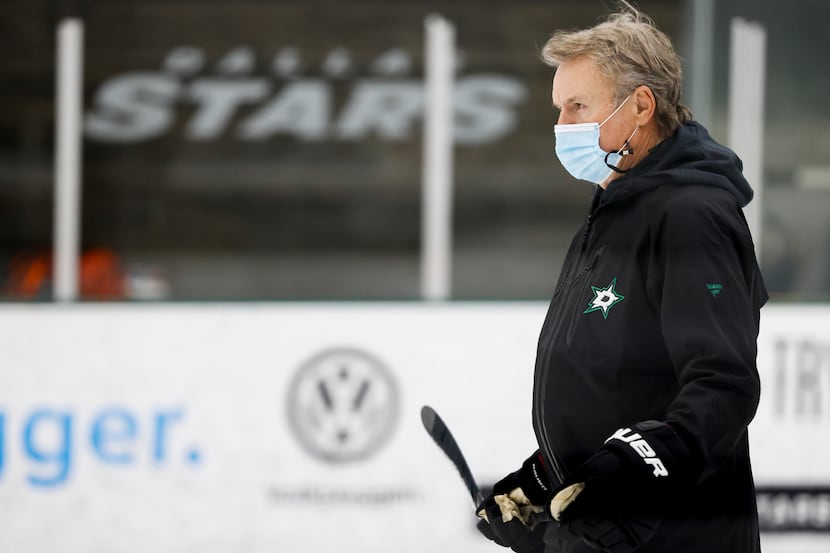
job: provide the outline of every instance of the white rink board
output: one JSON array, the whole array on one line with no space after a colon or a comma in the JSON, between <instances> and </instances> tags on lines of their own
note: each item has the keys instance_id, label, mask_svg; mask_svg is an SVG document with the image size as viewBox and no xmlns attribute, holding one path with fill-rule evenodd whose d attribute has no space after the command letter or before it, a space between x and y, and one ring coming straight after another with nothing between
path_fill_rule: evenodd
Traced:
<instances>
[{"instance_id":1,"label":"white rink board","mask_svg":"<svg viewBox=\"0 0 830 553\"><path fill-rule=\"evenodd\" d=\"M491 483L513 469L535 448L530 419L530 392L536 341L546 305L534 302L467 304L315 304L3 305L0 313L0 551L101 553L270 552L277 550L352 553L455 553L496 551L474 529L470 502L456 472L423 432L418 412L422 403L432 404L450 425L480 482ZM830 310L823 307L772 306L764 308L758 360L764 388L761 407L750 431L757 484L830 485ZM830 549L830 538L817 535L764 535L765 552L811 553ZM334 429L349 430L343 441L318 442L328 459L317 458L292 431L292 421L300 421L305 438ZM386 437L371 435L372 422L397 420ZM338 452L359 454L374 441L381 445L355 460L337 462ZM335 352L319 365L320 352Z\"/></svg>"}]
</instances>

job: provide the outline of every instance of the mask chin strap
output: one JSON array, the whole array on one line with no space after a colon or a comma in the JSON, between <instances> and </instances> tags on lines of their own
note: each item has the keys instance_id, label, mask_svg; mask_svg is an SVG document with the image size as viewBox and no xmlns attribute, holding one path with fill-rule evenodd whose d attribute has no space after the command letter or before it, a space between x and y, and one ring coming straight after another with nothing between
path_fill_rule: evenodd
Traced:
<instances>
[{"instance_id":1,"label":"mask chin strap","mask_svg":"<svg viewBox=\"0 0 830 553\"><path fill-rule=\"evenodd\" d=\"M615 153L622 157L633 154L634 150L630 146L630 141L636 133L639 128L639 124L631 134L620 149L616 152L608 152L605 157L604 163L616 173L621 174L627 173L630 169L621 169L618 167L609 163L608 158L611 154Z\"/></svg>"}]
</instances>

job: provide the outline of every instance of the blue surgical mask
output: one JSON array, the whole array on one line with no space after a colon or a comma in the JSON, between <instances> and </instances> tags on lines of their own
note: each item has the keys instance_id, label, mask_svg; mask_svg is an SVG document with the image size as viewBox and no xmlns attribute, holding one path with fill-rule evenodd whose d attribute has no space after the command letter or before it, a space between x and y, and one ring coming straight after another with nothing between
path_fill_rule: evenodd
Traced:
<instances>
[{"instance_id":1,"label":"blue surgical mask","mask_svg":"<svg viewBox=\"0 0 830 553\"><path fill-rule=\"evenodd\" d=\"M600 123L594 122L588 123L555 125L554 129L555 137L555 149L557 156L565 169L575 178L588 181L597 184L601 184L611 175L612 171L625 172L616 166L623 156L633 153L629 146L629 142L639 128L635 127L632 133L621 148L615 152L606 152L599 146L600 128L618 112L630 97L630 94L607 118Z\"/></svg>"}]
</instances>

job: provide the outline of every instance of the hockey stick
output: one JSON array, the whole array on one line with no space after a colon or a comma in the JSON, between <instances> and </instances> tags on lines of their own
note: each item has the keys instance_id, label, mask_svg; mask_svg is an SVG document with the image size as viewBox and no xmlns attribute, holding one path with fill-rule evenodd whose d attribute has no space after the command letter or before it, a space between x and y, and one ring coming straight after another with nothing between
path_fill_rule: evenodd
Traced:
<instances>
[{"instance_id":1,"label":"hockey stick","mask_svg":"<svg viewBox=\"0 0 830 553\"><path fill-rule=\"evenodd\" d=\"M472 499L475 508L483 502L484 498L458 445L445 423L431 406L424 405L421 410L421 417L424 428L457 469Z\"/></svg>"},{"instance_id":2,"label":"hockey stick","mask_svg":"<svg viewBox=\"0 0 830 553\"><path fill-rule=\"evenodd\" d=\"M454 465L458 471L472 499L475 509L484 502L484 498L460 449L446 424L432 407L424 405L421 410L422 422L427 432ZM550 522L552 519L546 510L541 513L534 512L530 513L527 525L532 530L539 522ZM487 537L491 532L486 529L489 525L486 520L478 520L478 527Z\"/></svg>"}]
</instances>

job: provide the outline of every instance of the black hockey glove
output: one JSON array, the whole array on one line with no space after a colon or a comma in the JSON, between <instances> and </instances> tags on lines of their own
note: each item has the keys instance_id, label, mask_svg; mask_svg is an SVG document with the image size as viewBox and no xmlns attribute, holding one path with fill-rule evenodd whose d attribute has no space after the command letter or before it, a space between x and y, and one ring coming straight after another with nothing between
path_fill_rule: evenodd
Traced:
<instances>
[{"instance_id":1,"label":"black hockey glove","mask_svg":"<svg viewBox=\"0 0 830 553\"><path fill-rule=\"evenodd\" d=\"M537 516L545 512L550 501L552 489L549 483L539 450L525 461L520 469L510 474L495 484L491 495L478 507L477 512L482 519L478 524L479 531L489 539L505 547L509 547L518 553L541 553L544 549L543 535L545 525L537 523Z\"/></svg>"},{"instance_id":2,"label":"black hockey glove","mask_svg":"<svg viewBox=\"0 0 830 553\"><path fill-rule=\"evenodd\" d=\"M535 524L527 519L521 513L523 509L518 506L505 495L489 496L478 508L479 516L483 518L478 522L477 527L482 534L499 545L510 548L517 553L543 553L545 548L544 537L546 524Z\"/></svg>"},{"instance_id":3,"label":"black hockey glove","mask_svg":"<svg viewBox=\"0 0 830 553\"><path fill-rule=\"evenodd\" d=\"M627 553L637 549L650 539L659 524L660 517L672 504L688 493L692 484L691 456L683 441L669 425L655 421L645 421L628 428L618 429L594 455L590 457L568 481L556 491L550 504L550 514L595 548L614 553Z\"/></svg>"},{"instance_id":4,"label":"black hockey glove","mask_svg":"<svg viewBox=\"0 0 830 553\"><path fill-rule=\"evenodd\" d=\"M493 486L493 495L509 495L516 503L542 506L546 505L550 499L552 488L546 473L540 451L538 450L524 461L520 469L508 475Z\"/></svg>"}]
</instances>

